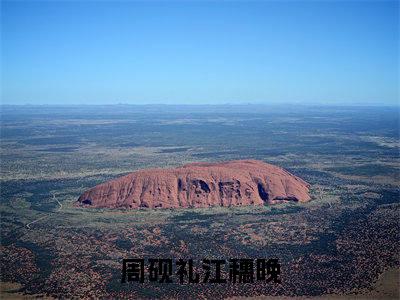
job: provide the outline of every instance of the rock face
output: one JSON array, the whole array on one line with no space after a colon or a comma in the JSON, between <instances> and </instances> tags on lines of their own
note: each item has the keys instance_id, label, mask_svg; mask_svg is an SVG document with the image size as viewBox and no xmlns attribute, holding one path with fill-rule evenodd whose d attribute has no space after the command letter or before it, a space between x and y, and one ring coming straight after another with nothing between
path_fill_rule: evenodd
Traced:
<instances>
[{"instance_id":1,"label":"rock face","mask_svg":"<svg viewBox=\"0 0 400 300\"><path fill-rule=\"evenodd\" d=\"M256 160L240 160L217 163L194 163L171 169L150 169L140 170L96 186L83 193L79 198L76 204L80 206L90 207L127 208L177 208L223 206L258 205L269 204L284 201L296 201L305 202L310 200L309 191L309 184L279 167Z\"/></svg>"}]
</instances>

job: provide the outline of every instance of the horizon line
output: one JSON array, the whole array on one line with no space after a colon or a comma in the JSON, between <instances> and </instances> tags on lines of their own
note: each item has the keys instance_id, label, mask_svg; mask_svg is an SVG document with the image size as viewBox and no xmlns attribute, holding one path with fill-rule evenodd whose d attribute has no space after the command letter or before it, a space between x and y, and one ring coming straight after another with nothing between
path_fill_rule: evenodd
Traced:
<instances>
[{"instance_id":1,"label":"horizon line","mask_svg":"<svg viewBox=\"0 0 400 300\"><path fill-rule=\"evenodd\" d=\"M29 106L34 107L41 107L45 106L52 107L66 107L89 106L153 106L188 106L192 107L201 106L211 106L215 107L220 106L280 106L287 105L306 106L310 106L343 107L400 107L400 102L396 103L350 103L352 104L344 103L301 103L295 102L273 103L256 103L252 102L234 103L217 103L219 104L207 103L202 104L200 103L191 103L187 104L175 103L177 104L169 103L142 103L138 104L130 103L115 103L93 104L80 104L76 103L68 104L50 104L46 103L42 104L33 104L29 103L21 104L17 104L1 103L0 101L0 106L4 106L27 107Z\"/></svg>"}]
</instances>

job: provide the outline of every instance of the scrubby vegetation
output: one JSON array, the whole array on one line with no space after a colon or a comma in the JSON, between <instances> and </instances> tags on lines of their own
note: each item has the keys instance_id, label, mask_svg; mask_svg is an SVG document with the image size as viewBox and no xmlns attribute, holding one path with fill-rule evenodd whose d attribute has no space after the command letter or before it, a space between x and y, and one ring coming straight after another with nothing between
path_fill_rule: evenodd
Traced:
<instances>
[{"instance_id":1,"label":"scrubby vegetation","mask_svg":"<svg viewBox=\"0 0 400 300\"><path fill-rule=\"evenodd\" d=\"M330 293L349 293L369 289L385 269L398 266L399 236L399 141L398 114L388 108L308 108L284 109L269 107L250 108L240 107L139 107L133 106L93 107L3 107L1 138L1 258L1 281L20 284L16 292L66 297L176 297L181 298L207 296L214 299L238 295L318 295ZM98 183L140 168L177 166L191 161L213 161L246 158L261 159L281 166L310 183L313 200L308 203L289 203L272 206L166 210L133 210L87 209L72 207L73 203L84 190ZM214 258L249 257L254 258L278 256L282 265L282 284L221 285L137 284L120 284L122 258L141 257Z\"/></svg>"}]
</instances>

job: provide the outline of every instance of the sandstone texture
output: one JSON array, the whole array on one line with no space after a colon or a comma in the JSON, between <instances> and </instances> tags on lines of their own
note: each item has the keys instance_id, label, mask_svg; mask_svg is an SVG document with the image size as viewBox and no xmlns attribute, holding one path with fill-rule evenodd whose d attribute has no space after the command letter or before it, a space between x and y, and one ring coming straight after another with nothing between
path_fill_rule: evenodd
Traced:
<instances>
[{"instance_id":1,"label":"sandstone texture","mask_svg":"<svg viewBox=\"0 0 400 300\"><path fill-rule=\"evenodd\" d=\"M309 191L309 184L280 167L256 160L239 160L216 163L193 163L171 169L148 169L140 170L96 186L88 190L81 195L76 203L77 206L92 207L117 208L180 208L222 206L261 205L285 201L294 201L305 202L310 200Z\"/></svg>"}]
</instances>

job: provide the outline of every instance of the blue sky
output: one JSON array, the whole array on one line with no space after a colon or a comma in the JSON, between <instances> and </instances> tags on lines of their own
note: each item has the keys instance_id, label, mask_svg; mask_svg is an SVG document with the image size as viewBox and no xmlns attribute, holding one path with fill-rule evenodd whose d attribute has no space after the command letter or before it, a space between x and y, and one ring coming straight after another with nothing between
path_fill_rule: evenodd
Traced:
<instances>
[{"instance_id":1,"label":"blue sky","mask_svg":"<svg viewBox=\"0 0 400 300\"><path fill-rule=\"evenodd\" d=\"M275 103L346 104L397 104L399 95L399 39L399 2L395 1L248 1L234 2L200 1L150 2L128 1L81 1L54 2L22 1L2 1L1 15L2 51L2 82L1 99L3 104L109 104L116 103L149 104L159 103L174 104Z\"/></svg>"}]
</instances>

